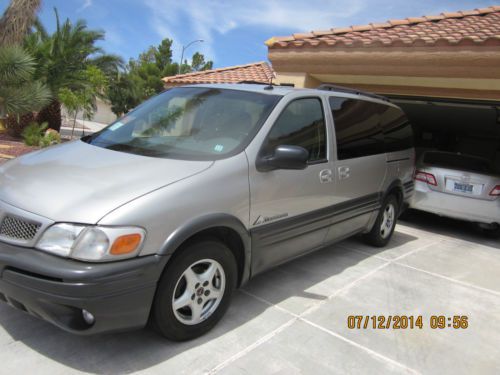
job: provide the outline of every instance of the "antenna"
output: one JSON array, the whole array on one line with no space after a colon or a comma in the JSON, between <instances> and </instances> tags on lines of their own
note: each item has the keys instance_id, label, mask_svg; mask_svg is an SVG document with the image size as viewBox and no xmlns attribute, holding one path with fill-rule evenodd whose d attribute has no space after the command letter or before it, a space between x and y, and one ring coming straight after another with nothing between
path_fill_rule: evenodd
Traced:
<instances>
[{"instance_id":1,"label":"antenna","mask_svg":"<svg viewBox=\"0 0 500 375\"><path fill-rule=\"evenodd\" d=\"M269 85L265 87L264 86L264 90L273 90L273 81L272 83L274 76L274 74L271 74L270 81L269 80Z\"/></svg>"}]
</instances>

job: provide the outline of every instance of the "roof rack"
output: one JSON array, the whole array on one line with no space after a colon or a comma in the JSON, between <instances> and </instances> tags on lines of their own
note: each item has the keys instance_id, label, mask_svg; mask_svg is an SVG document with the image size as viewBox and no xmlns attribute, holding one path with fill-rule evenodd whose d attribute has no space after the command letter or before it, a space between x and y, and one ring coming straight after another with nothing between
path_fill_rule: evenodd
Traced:
<instances>
[{"instance_id":1,"label":"roof rack","mask_svg":"<svg viewBox=\"0 0 500 375\"><path fill-rule=\"evenodd\" d=\"M337 85L328 83L324 83L317 87L318 90L332 91L348 93L370 97L382 100L389 102L390 100L386 97L373 93L359 90L347 87Z\"/></svg>"}]
</instances>

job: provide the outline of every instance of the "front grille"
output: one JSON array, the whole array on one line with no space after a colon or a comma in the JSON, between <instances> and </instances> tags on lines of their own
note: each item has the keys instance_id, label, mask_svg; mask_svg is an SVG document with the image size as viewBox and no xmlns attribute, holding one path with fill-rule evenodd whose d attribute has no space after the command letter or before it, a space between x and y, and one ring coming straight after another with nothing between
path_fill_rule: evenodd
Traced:
<instances>
[{"instance_id":1,"label":"front grille","mask_svg":"<svg viewBox=\"0 0 500 375\"><path fill-rule=\"evenodd\" d=\"M6 238L24 241L29 241L33 239L37 233L41 225L40 223L32 222L10 216L6 216L3 220L0 227L0 237L6 237Z\"/></svg>"}]
</instances>

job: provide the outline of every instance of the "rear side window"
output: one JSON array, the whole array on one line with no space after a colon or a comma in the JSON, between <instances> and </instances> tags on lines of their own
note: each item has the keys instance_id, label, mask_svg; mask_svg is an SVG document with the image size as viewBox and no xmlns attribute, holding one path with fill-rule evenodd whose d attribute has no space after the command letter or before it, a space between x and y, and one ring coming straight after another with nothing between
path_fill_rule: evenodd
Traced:
<instances>
[{"instance_id":1,"label":"rear side window","mask_svg":"<svg viewBox=\"0 0 500 375\"><path fill-rule=\"evenodd\" d=\"M381 112L385 109L374 103L354 99L330 97L329 100L334 121L337 145L337 151L338 159L342 160L361 157L376 154L385 153L385 148L383 135L379 124Z\"/></svg>"},{"instance_id":2,"label":"rear side window","mask_svg":"<svg viewBox=\"0 0 500 375\"><path fill-rule=\"evenodd\" d=\"M306 149L309 153L309 162L316 162L326 160L326 132L324 116L321 102L319 98L303 98L291 102L282 112L269 134L264 147L264 151L265 155L271 155L277 146L284 145L300 146Z\"/></svg>"},{"instance_id":3,"label":"rear side window","mask_svg":"<svg viewBox=\"0 0 500 375\"><path fill-rule=\"evenodd\" d=\"M386 152L391 152L403 150L413 147L413 135L411 126L406 116L400 109L388 106L379 106L384 108L380 118L380 123L384 136L386 148Z\"/></svg>"}]
</instances>

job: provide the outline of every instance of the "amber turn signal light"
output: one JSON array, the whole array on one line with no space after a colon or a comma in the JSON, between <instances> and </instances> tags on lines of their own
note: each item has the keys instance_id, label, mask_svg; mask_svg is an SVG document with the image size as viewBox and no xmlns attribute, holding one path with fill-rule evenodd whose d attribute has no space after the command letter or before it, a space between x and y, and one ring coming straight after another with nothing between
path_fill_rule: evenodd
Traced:
<instances>
[{"instance_id":1,"label":"amber turn signal light","mask_svg":"<svg viewBox=\"0 0 500 375\"><path fill-rule=\"evenodd\" d=\"M136 233L137 234L129 234L120 236L116 238L110 250L110 254L115 255L119 255L128 254L135 251L141 243L142 237L141 235Z\"/></svg>"}]
</instances>

